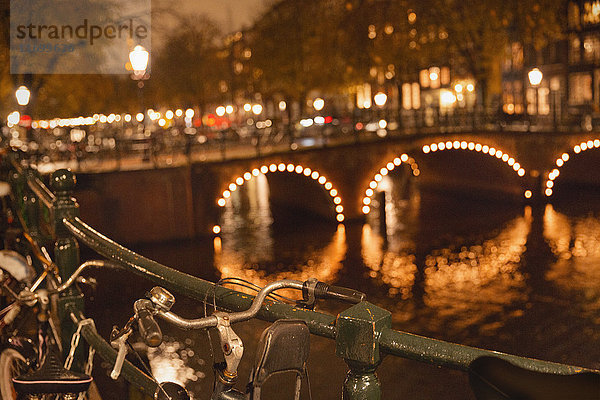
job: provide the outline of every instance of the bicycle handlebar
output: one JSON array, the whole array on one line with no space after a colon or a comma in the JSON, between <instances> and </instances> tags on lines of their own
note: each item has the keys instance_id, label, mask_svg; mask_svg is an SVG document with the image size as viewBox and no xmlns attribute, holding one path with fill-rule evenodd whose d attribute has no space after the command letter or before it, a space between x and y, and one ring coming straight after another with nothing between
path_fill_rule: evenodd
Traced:
<instances>
[{"instance_id":1,"label":"bicycle handlebar","mask_svg":"<svg viewBox=\"0 0 600 400\"><path fill-rule=\"evenodd\" d=\"M270 283L263 287L257 294L250 307L245 311L230 313L228 315L230 323L235 323L249 320L255 317L258 313L267 296L273 291L286 288L301 290L303 294L305 304L314 304L314 300L318 298L323 299L334 299L344 301L351 303L358 303L365 299L366 295L363 293L352 289L336 286L331 286L315 279L311 279L304 282L296 280L281 280ZM156 315L178 327L184 329L202 329L212 327L216 327L218 323L218 318L213 315L197 319L185 319L169 311L172 302L167 309L156 303L157 307Z\"/></svg>"},{"instance_id":2,"label":"bicycle handlebar","mask_svg":"<svg viewBox=\"0 0 600 400\"><path fill-rule=\"evenodd\" d=\"M280 280L271 283L262 288L257 294L250 307L245 311L230 313L229 318L230 323L242 322L251 319L256 316L267 296L272 292L279 289L288 288L302 290L303 286L303 282L295 280ZM183 329L202 329L212 327L216 327L218 323L217 317L213 315L197 319L188 319L182 318L171 312L159 309L157 315L176 326Z\"/></svg>"},{"instance_id":3,"label":"bicycle handlebar","mask_svg":"<svg viewBox=\"0 0 600 400\"><path fill-rule=\"evenodd\" d=\"M162 342L162 331L152 315L153 305L150 300L140 299L135 302L134 307L135 316L138 324L139 332L145 343L150 347L158 347Z\"/></svg>"},{"instance_id":4,"label":"bicycle handlebar","mask_svg":"<svg viewBox=\"0 0 600 400\"><path fill-rule=\"evenodd\" d=\"M313 306L317 298L326 299L333 299L355 304L359 303L364 300L366 296L364 293L348 288L337 286L331 286L314 278L311 278L303 283L302 291L303 297L303 303L310 307Z\"/></svg>"}]
</instances>

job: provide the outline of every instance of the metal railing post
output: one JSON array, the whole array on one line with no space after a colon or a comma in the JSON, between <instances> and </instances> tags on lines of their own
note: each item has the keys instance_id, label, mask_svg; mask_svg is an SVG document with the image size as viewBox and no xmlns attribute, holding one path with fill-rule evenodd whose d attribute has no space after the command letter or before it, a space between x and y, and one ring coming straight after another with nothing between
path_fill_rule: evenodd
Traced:
<instances>
[{"instance_id":1,"label":"metal railing post","mask_svg":"<svg viewBox=\"0 0 600 400\"><path fill-rule=\"evenodd\" d=\"M25 184L23 194L23 216L30 235L36 241L40 241L40 201L27 184ZM35 177L37 173L33 170L28 168L29 169L24 170L23 177L26 179Z\"/></svg>"},{"instance_id":2,"label":"metal railing post","mask_svg":"<svg viewBox=\"0 0 600 400\"><path fill-rule=\"evenodd\" d=\"M60 276L63 282L67 280L80 265L80 256L78 242L64 224L62 220L77 217L79 213L78 205L72 195L77 180L71 171L64 169L60 169L51 174L50 185L55 194L55 198L52 205L53 213L52 221L55 241L54 253L55 263L58 267ZM61 294L58 300L59 319L61 330L61 336L63 347L63 354L67 353L70 345L70 341L75 328L70 318L70 311L77 310L83 312L84 305L83 296L76 286L72 286ZM81 366L81 352L77 351L76 365Z\"/></svg>"},{"instance_id":3,"label":"metal railing post","mask_svg":"<svg viewBox=\"0 0 600 400\"><path fill-rule=\"evenodd\" d=\"M380 352L379 340L382 330L391 328L391 313L368 302L362 302L338 314L336 324L336 355L344 359L349 368L343 387L342 400L381 400L381 386L375 371L381 362L384 354Z\"/></svg>"}]
</instances>

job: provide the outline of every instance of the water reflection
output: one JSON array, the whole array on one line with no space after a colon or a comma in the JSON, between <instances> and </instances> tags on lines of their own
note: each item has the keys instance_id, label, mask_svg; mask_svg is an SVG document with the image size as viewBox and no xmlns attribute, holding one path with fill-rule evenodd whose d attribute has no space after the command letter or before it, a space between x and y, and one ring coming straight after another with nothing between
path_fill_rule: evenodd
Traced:
<instances>
[{"instance_id":1,"label":"water reflection","mask_svg":"<svg viewBox=\"0 0 600 400\"><path fill-rule=\"evenodd\" d=\"M223 277L239 277L262 286L273 280L285 278L303 280L313 277L328 282L334 281L345 257L346 247L345 225L339 225L333 231L329 224L312 221L294 221L294 229L278 230L273 220L269 198L268 180L261 174L233 193L222 217L222 240L215 243L215 267Z\"/></svg>"},{"instance_id":2,"label":"water reflection","mask_svg":"<svg viewBox=\"0 0 600 400\"><path fill-rule=\"evenodd\" d=\"M162 344L157 348L148 348L148 357L153 374L158 382L172 382L180 384L187 388L191 393L192 398L194 398L193 394L199 391L195 388L199 387L199 380L204 379L207 375L199 369L205 365L205 360L197 356L194 350L194 341L190 338L180 341L171 337L165 336Z\"/></svg>"},{"instance_id":3,"label":"water reflection","mask_svg":"<svg viewBox=\"0 0 600 400\"><path fill-rule=\"evenodd\" d=\"M591 213L581 216L573 216L569 217L556 211L552 205L547 205L545 213L544 223L545 227L545 235L553 252L559 259L552 265L547 274L547 279L552 282L562 292L567 292L586 300L577 302L575 306L588 316L593 316L595 324L600 324L600 316L598 312L600 305L600 213Z\"/></svg>"}]
</instances>

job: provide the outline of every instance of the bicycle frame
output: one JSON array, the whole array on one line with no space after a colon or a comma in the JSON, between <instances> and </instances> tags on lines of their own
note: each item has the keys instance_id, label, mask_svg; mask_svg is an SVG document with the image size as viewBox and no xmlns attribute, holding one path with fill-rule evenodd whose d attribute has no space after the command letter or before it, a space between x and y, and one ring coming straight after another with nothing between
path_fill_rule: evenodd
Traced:
<instances>
[{"instance_id":1,"label":"bicycle frame","mask_svg":"<svg viewBox=\"0 0 600 400\"><path fill-rule=\"evenodd\" d=\"M437 340L391 329L391 313L368 302L363 301L334 316L275 302L269 302L258 311L257 318L267 321L282 319L299 319L305 321L312 334L324 337L335 341L337 356L345 360L349 369L343 389L343 398L348 400L361 399L377 400L381 398L381 388L375 372L385 355L397 356L452 369L467 371L472 361L483 356L491 356L504 359L515 365L534 371L566 375L592 370L580 367L521 357ZM55 243L54 256L61 277L64 281L73 274L79 265L78 240L98 253L130 271L172 291L202 301L209 295L214 297L219 308L230 312L246 310L251 306L252 297L244 293L222 287L217 287L212 283L175 270L139 255L111 240L80 220L76 201L72 196L75 183L74 177L70 171L60 170L53 173L50 179L54 193L45 187L34 171L22 167L13 159L12 183L16 202L26 224L26 228L33 238L40 239L42 233L38 222L43 215L50 222L52 237ZM70 338L77 323L84 318L81 293L74 287L60 296L58 305L63 341ZM121 372L124 378L150 396L156 393L157 385L150 377L126 361ZM104 359L112 364L116 358L116 351L89 326L83 326L82 335L90 346Z\"/></svg>"}]
</instances>

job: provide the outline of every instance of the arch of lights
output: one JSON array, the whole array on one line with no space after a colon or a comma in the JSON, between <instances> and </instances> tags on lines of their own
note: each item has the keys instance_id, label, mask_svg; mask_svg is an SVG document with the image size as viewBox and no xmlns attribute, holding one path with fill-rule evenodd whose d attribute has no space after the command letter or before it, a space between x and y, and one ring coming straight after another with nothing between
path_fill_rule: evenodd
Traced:
<instances>
[{"instance_id":1,"label":"arch of lights","mask_svg":"<svg viewBox=\"0 0 600 400\"><path fill-rule=\"evenodd\" d=\"M222 192L221 196L217 201L218 207L225 207L227 200L231 197L231 193L235 191L253 178L259 176L259 174L265 174L279 172L295 173L312 179L323 187L331 198L335 206L336 218L337 222L343 222L345 218L344 213L344 209L339 192L329 180L318 171L301 165L280 163L278 164L272 163L258 167L246 172L228 184L226 189ZM217 235L220 231L220 227L216 224L212 230Z\"/></svg>"},{"instance_id":2,"label":"arch of lights","mask_svg":"<svg viewBox=\"0 0 600 400\"><path fill-rule=\"evenodd\" d=\"M560 175L560 170L564 165L565 163L569 161L570 157L569 153L565 152L559 157L555 161L556 168L549 172L545 185L544 194L548 197L552 196L553 192L554 182L556 178ZM576 145L572 149L573 153L578 154L584 151L600 147L600 139L596 139L594 140L589 140Z\"/></svg>"},{"instance_id":3,"label":"arch of lights","mask_svg":"<svg viewBox=\"0 0 600 400\"><path fill-rule=\"evenodd\" d=\"M370 213L372 200L380 183L386 175L397 167L404 163L409 165L413 176L418 176L420 172L418 165L414 159L406 154L403 154L399 157L394 158L394 160L389 162L376 173L373 177L364 193L362 201L362 211L365 215Z\"/></svg>"},{"instance_id":4,"label":"arch of lights","mask_svg":"<svg viewBox=\"0 0 600 400\"><path fill-rule=\"evenodd\" d=\"M423 153L427 154L432 152L455 149L456 150L466 150L486 154L499 160L505 163L512 168L515 173L520 177L524 176L526 172L524 168L515 159L507 153L488 145L474 142L460 141L456 140L454 141L443 141L436 143L432 143L428 145L424 145L422 149ZM523 193L525 198L531 198L532 194L531 190L527 190Z\"/></svg>"},{"instance_id":5,"label":"arch of lights","mask_svg":"<svg viewBox=\"0 0 600 400\"><path fill-rule=\"evenodd\" d=\"M454 141L442 141L425 145L421 148L424 154L447 150L467 150L482 153L496 158L509 165L519 177L523 177L527 171L512 157L508 154L494 147L484 144L474 142L460 141L456 140ZM399 158L395 158L393 162L390 162L377 173L369 183L369 187L365 191L362 203L362 210L364 214L368 214L371 208L370 206L375 190L385 175L395 167L400 165L403 162L408 162L411 167L414 176L421 174L417 164L412 158L405 154ZM531 190L526 190L524 194L525 198L530 198L532 194Z\"/></svg>"}]
</instances>

